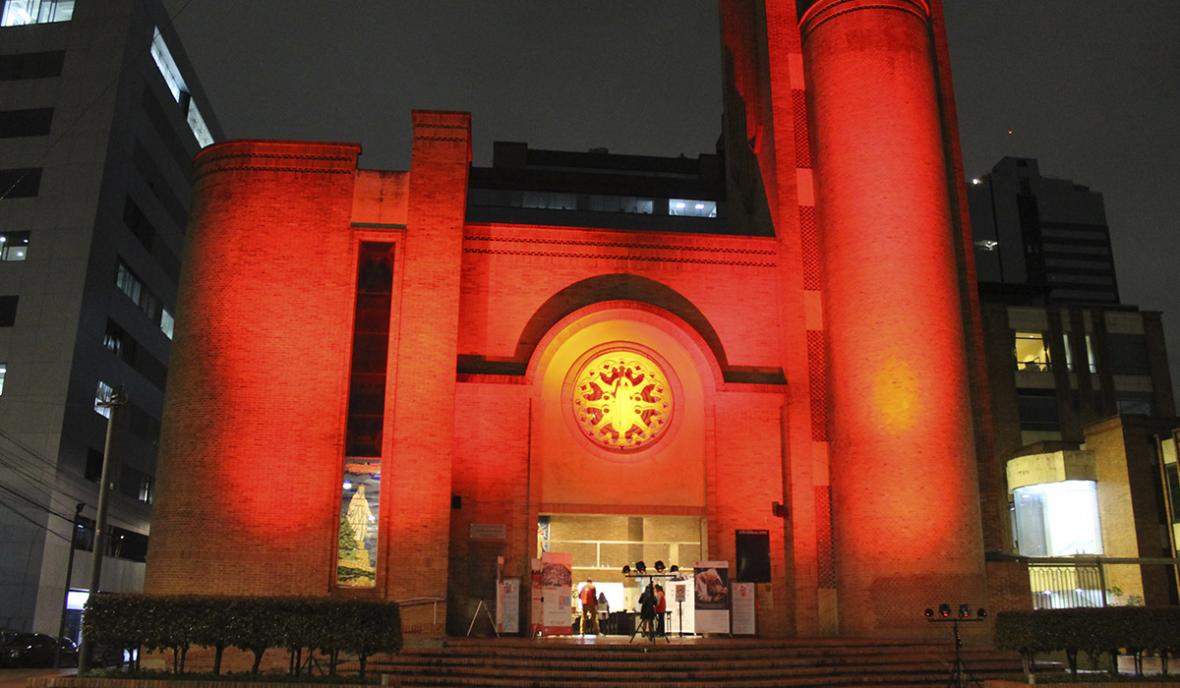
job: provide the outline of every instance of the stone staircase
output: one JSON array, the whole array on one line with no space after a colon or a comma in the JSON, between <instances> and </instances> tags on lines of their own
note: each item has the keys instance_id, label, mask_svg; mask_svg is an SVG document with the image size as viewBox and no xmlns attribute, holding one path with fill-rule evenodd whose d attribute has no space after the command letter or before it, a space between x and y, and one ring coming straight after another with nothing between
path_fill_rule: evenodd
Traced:
<instances>
[{"instance_id":1,"label":"stone staircase","mask_svg":"<svg viewBox=\"0 0 1180 688\"><path fill-rule=\"evenodd\" d=\"M826 686L946 686L954 655L949 643L872 641L837 639L809 640L755 640L673 639L671 643L600 637L586 640L557 638L533 641L518 638L494 640L447 640L443 647L408 649L397 655L373 657L368 665L371 672L385 674L390 686L477 687L595 688L618 687L752 688ZM982 649L964 649L963 656L968 669L977 679L1022 677L1021 661L1015 654Z\"/></svg>"}]
</instances>

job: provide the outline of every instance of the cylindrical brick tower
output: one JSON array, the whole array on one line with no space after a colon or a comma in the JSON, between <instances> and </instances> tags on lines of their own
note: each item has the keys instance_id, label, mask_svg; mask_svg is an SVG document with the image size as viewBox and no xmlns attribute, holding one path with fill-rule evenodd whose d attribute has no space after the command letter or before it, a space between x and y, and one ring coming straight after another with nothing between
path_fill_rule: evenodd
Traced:
<instances>
[{"instance_id":1,"label":"cylindrical brick tower","mask_svg":"<svg viewBox=\"0 0 1180 688\"><path fill-rule=\"evenodd\" d=\"M954 249L948 170L928 4L923 0L819 0L800 19L807 82L818 219L820 228L829 373L832 503L841 629L843 635L908 635L928 630L921 611L940 602L984 604L984 569L963 322Z\"/></svg>"},{"instance_id":2,"label":"cylindrical brick tower","mask_svg":"<svg viewBox=\"0 0 1180 688\"><path fill-rule=\"evenodd\" d=\"M207 147L195 159L194 209L188 231L185 263L177 305L178 323L171 359L160 450L157 491L145 588L149 594L326 595L331 584L339 495L343 416L348 378L349 322L355 297L352 237L348 234L359 145L237 141Z\"/></svg>"}]
</instances>

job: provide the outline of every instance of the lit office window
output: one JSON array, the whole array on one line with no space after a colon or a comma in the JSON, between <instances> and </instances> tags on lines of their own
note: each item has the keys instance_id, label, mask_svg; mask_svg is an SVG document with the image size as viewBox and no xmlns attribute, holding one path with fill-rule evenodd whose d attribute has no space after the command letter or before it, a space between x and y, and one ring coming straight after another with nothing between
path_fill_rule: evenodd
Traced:
<instances>
[{"instance_id":1,"label":"lit office window","mask_svg":"<svg viewBox=\"0 0 1180 688\"><path fill-rule=\"evenodd\" d=\"M0 26L5 27L70 21L76 0L5 0L3 7L3 13L0 17Z\"/></svg>"},{"instance_id":2,"label":"lit office window","mask_svg":"<svg viewBox=\"0 0 1180 688\"><path fill-rule=\"evenodd\" d=\"M4 232L0 234L0 261L11 262L26 261L30 232Z\"/></svg>"},{"instance_id":3,"label":"lit office window","mask_svg":"<svg viewBox=\"0 0 1180 688\"><path fill-rule=\"evenodd\" d=\"M160 328L169 339L173 339L174 329L174 318L171 312L165 308L161 310Z\"/></svg>"},{"instance_id":4,"label":"lit office window","mask_svg":"<svg viewBox=\"0 0 1180 688\"><path fill-rule=\"evenodd\" d=\"M0 395L4 394L3 393L4 385L6 376L7 368L7 363L0 363Z\"/></svg>"},{"instance_id":5,"label":"lit office window","mask_svg":"<svg viewBox=\"0 0 1180 688\"><path fill-rule=\"evenodd\" d=\"M1084 337L1085 342L1088 366L1090 373L1096 373L1096 362L1091 335L1087 334Z\"/></svg>"},{"instance_id":6,"label":"lit office window","mask_svg":"<svg viewBox=\"0 0 1180 688\"><path fill-rule=\"evenodd\" d=\"M109 419L112 411L109 406L103 405L110 401L113 395L113 387L100 380L97 384L94 406L95 412Z\"/></svg>"},{"instance_id":7,"label":"lit office window","mask_svg":"<svg viewBox=\"0 0 1180 688\"><path fill-rule=\"evenodd\" d=\"M717 209L715 201L684 199L669 199L669 215L714 218L717 216Z\"/></svg>"},{"instance_id":8,"label":"lit office window","mask_svg":"<svg viewBox=\"0 0 1180 688\"><path fill-rule=\"evenodd\" d=\"M158 28L154 32L150 51L156 66L164 79L174 99L180 103L182 92L187 92L187 87L179 70L168 49Z\"/></svg>"},{"instance_id":9,"label":"lit office window","mask_svg":"<svg viewBox=\"0 0 1180 688\"><path fill-rule=\"evenodd\" d=\"M213 143L213 138L204 119L195 103L189 95L190 91L158 28L154 32L150 51L156 65L175 101L180 104L187 123L198 143L203 148Z\"/></svg>"},{"instance_id":10,"label":"lit office window","mask_svg":"<svg viewBox=\"0 0 1180 688\"><path fill-rule=\"evenodd\" d=\"M1049 352L1042 333L1036 332L1021 332L1017 331L1014 338L1014 346L1017 370L1046 372L1051 370Z\"/></svg>"},{"instance_id":11,"label":"lit office window","mask_svg":"<svg viewBox=\"0 0 1180 688\"><path fill-rule=\"evenodd\" d=\"M1026 556L1066 556L1103 553L1096 482L1084 480L1065 481L1040 484L1019 488L1014 491L1016 527L1020 554Z\"/></svg>"},{"instance_id":12,"label":"lit office window","mask_svg":"<svg viewBox=\"0 0 1180 688\"><path fill-rule=\"evenodd\" d=\"M187 122L191 130L199 145L203 148L213 143L213 138L204 119L200 113L196 104L190 99L188 107Z\"/></svg>"}]
</instances>

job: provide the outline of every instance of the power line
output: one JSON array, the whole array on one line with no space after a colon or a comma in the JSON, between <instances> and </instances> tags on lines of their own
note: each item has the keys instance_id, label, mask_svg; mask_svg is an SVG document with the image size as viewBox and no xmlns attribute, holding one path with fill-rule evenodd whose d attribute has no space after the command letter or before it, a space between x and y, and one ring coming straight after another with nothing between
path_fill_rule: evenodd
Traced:
<instances>
[{"instance_id":1,"label":"power line","mask_svg":"<svg viewBox=\"0 0 1180 688\"><path fill-rule=\"evenodd\" d=\"M67 542L72 541L67 537L62 535L45 524L42 524L34 520L10 505L6 502L0 502L0 506L3 506L7 508L19 517L40 529L44 530L53 535L54 535Z\"/></svg>"},{"instance_id":2,"label":"power line","mask_svg":"<svg viewBox=\"0 0 1180 688\"><path fill-rule=\"evenodd\" d=\"M72 523L74 519L70 517L61 514L55 511L50 507L39 503L23 494L7 486L0 484L0 489L13 495L25 502L52 515Z\"/></svg>"}]
</instances>

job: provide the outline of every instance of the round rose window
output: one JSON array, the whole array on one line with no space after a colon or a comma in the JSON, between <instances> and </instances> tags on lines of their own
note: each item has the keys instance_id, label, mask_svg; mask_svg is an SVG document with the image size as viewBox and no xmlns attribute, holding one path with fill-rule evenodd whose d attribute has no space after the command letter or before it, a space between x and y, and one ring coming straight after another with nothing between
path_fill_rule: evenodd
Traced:
<instances>
[{"instance_id":1,"label":"round rose window","mask_svg":"<svg viewBox=\"0 0 1180 688\"><path fill-rule=\"evenodd\" d=\"M626 452L646 448L659 438L669 426L673 409L672 389L665 374L651 358L637 352L626 350L614 350L594 356L578 372L573 389L572 407L578 427L592 442L607 449Z\"/></svg>"}]
</instances>

